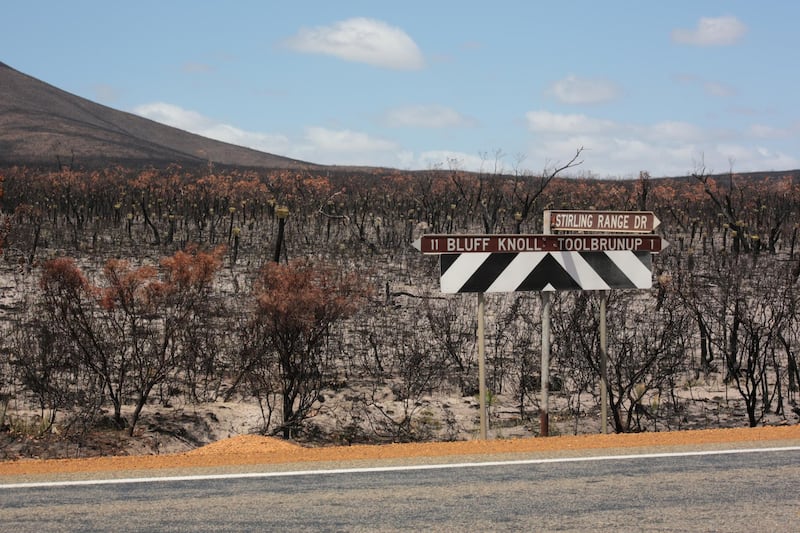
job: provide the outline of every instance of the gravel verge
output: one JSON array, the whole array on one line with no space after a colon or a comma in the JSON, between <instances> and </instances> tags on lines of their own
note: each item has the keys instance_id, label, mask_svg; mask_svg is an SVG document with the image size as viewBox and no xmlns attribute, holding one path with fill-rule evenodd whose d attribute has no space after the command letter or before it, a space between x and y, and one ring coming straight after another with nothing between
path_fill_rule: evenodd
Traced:
<instances>
[{"instance_id":1,"label":"gravel verge","mask_svg":"<svg viewBox=\"0 0 800 533\"><path fill-rule=\"evenodd\" d=\"M412 458L433 458L451 456L478 456L486 454L552 453L587 450L652 447L667 447L717 444L721 445L732 444L757 447L788 442L794 445L800 444L800 425L749 428L721 429L625 434L589 435L465 441L319 447L307 447L270 437L243 435L221 440L189 452L173 454L101 457L74 459L21 459L13 461L0 462L0 476L129 470L145 470L266 464L349 461Z\"/></svg>"}]
</instances>

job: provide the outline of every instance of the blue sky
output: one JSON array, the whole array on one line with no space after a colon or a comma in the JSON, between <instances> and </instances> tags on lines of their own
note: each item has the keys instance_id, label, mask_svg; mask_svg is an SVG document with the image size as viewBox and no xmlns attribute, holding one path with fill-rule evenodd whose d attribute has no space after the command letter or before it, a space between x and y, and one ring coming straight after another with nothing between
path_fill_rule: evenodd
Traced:
<instances>
[{"instance_id":1,"label":"blue sky","mask_svg":"<svg viewBox=\"0 0 800 533\"><path fill-rule=\"evenodd\" d=\"M582 163L572 175L631 178L646 170L654 177L684 175L703 167L709 172L786 170L800 168L800 61L796 34L800 2L779 0L747 1L491 1L264 1L140 0L136 2L7 0L3 5L0 62L77 95L206 136L320 164L375 165L406 169L444 168L534 173L567 161L582 147Z\"/></svg>"}]
</instances>

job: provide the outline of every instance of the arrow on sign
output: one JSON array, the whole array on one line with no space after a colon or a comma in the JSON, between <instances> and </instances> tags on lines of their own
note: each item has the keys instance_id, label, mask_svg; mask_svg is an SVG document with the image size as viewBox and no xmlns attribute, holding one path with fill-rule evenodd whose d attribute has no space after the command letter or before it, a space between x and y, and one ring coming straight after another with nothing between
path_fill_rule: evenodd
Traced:
<instances>
[{"instance_id":1,"label":"arrow on sign","mask_svg":"<svg viewBox=\"0 0 800 533\"><path fill-rule=\"evenodd\" d=\"M630 233L649 233L653 231L660 225L660 221L653 212L645 211L612 211L568 210L549 210L544 212L545 223L549 223L550 230L611 232Z\"/></svg>"},{"instance_id":2,"label":"arrow on sign","mask_svg":"<svg viewBox=\"0 0 800 533\"><path fill-rule=\"evenodd\" d=\"M414 241L413 246L424 254L500 253L539 252L589 252L630 251L658 253L670 244L658 235L645 234L637 235L602 234L590 235L528 235L513 234L509 235L425 235Z\"/></svg>"}]
</instances>

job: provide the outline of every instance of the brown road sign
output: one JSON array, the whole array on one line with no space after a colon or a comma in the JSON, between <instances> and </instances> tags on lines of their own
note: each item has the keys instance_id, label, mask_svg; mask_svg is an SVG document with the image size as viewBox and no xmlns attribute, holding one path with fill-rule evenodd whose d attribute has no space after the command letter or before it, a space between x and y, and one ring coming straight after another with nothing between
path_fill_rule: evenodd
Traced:
<instances>
[{"instance_id":1,"label":"brown road sign","mask_svg":"<svg viewBox=\"0 0 800 533\"><path fill-rule=\"evenodd\" d=\"M655 230L659 225L660 221L653 212L641 211L612 211L568 210L551 210L543 212L545 224L551 230L609 232L649 233Z\"/></svg>"},{"instance_id":2,"label":"brown road sign","mask_svg":"<svg viewBox=\"0 0 800 533\"><path fill-rule=\"evenodd\" d=\"M413 246L425 254L497 253L542 252L597 252L620 251L638 251L658 253L669 244L659 236L646 234L638 235L601 234L587 235L529 235L514 234L502 235L432 235L425 235L414 241Z\"/></svg>"}]
</instances>

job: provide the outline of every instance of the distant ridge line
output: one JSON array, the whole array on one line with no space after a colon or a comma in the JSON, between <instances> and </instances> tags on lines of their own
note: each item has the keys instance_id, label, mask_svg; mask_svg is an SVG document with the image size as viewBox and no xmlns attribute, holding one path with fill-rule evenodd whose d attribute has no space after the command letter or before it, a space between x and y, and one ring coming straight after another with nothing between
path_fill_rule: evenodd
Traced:
<instances>
[{"instance_id":1,"label":"distant ridge line","mask_svg":"<svg viewBox=\"0 0 800 533\"><path fill-rule=\"evenodd\" d=\"M55 165L57 161L73 160L81 167L108 166L112 165L157 167L169 165L194 166L212 164L229 167L279 169L315 169L323 166L210 139L100 104L67 92L16 70L5 63L0 61L0 165L41 166Z\"/></svg>"}]
</instances>

